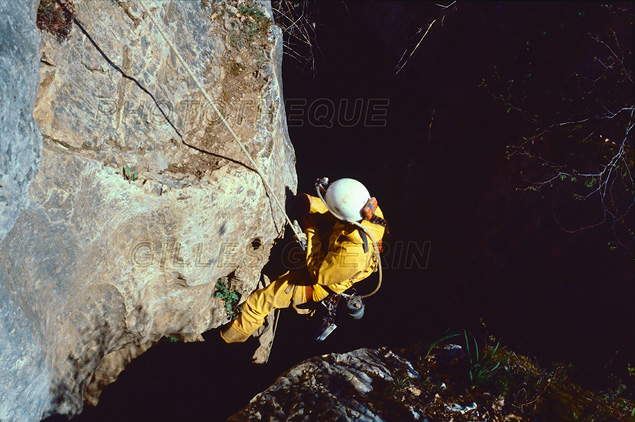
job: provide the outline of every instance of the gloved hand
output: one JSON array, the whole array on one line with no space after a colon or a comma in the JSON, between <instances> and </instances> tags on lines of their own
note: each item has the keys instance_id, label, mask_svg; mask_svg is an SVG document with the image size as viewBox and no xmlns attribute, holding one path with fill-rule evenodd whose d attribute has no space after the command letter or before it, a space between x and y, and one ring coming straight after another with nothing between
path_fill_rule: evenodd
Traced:
<instances>
[{"instance_id":1,"label":"gloved hand","mask_svg":"<svg viewBox=\"0 0 635 422\"><path fill-rule=\"evenodd\" d=\"M333 216L329 213L321 214L313 213L315 214L305 214L302 220L303 226L306 228L310 227L314 227L320 235L325 235L328 231L332 230L334 225L338 220Z\"/></svg>"},{"instance_id":2,"label":"gloved hand","mask_svg":"<svg viewBox=\"0 0 635 422\"><path fill-rule=\"evenodd\" d=\"M310 208L310 198L304 193L296 195L287 197L286 205L287 213L291 220L298 220L308 213Z\"/></svg>"}]
</instances>

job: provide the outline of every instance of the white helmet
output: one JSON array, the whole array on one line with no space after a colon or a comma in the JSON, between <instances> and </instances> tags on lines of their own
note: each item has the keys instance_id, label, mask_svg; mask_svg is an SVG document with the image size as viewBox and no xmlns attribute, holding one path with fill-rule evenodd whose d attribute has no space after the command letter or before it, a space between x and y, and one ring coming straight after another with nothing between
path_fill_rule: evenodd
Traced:
<instances>
[{"instance_id":1,"label":"white helmet","mask_svg":"<svg viewBox=\"0 0 635 422\"><path fill-rule=\"evenodd\" d=\"M363 184L354 179L346 178L342 178L331 183L326 191L325 200L328 207L331 211L337 213L336 217L342 217L348 221L354 221L358 222L362 220L362 215L361 211L370 199L370 194Z\"/></svg>"}]
</instances>

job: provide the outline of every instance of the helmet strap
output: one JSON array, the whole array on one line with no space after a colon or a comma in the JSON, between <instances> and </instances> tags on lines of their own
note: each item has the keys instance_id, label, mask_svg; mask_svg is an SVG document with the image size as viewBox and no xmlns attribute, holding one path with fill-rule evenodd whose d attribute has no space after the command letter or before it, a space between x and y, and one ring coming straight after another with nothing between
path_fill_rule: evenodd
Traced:
<instances>
[{"instance_id":1,"label":"helmet strap","mask_svg":"<svg viewBox=\"0 0 635 422\"><path fill-rule=\"evenodd\" d=\"M359 229L360 235L363 241L364 253L368 253L369 248L368 247L368 241L367 234L361 229Z\"/></svg>"}]
</instances>

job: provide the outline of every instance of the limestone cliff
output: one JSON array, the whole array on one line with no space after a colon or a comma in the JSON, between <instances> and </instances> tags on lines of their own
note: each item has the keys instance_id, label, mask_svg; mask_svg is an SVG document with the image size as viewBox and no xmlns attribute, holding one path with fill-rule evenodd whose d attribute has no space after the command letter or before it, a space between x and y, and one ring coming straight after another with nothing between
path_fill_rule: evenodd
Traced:
<instances>
[{"instance_id":1,"label":"limestone cliff","mask_svg":"<svg viewBox=\"0 0 635 422\"><path fill-rule=\"evenodd\" d=\"M199 340L201 333L229 321L222 299L214 295L216 282L223 277L243 297L255 289L274 240L283 233L283 215L265 191L263 183L137 1L73 0L75 20L66 41L42 31L39 93L33 114L43 136L41 166L27 193L30 201L0 245L0 334L3 346L0 355L0 420L38 420L49 413L74 414L81 411L84 399L94 403L104 385L114 381L125 364L166 334L189 340ZM145 2L221 109L283 204L286 192L296 190L295 156L286 129L280 77L282 50L281 31L272 23L270 6L261 2L209 2L166 0ZM28 7L10 2L15 10Z\"/></svg>"}]
</instances>

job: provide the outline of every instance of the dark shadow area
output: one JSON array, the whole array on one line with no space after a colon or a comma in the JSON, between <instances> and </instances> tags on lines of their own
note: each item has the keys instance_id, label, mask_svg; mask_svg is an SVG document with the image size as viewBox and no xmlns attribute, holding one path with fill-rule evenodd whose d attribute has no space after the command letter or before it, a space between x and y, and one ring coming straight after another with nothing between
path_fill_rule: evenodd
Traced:
<instances>
[{"instance_id":1,"label":"dark shadow area","mask_svg":"<svg viewBox=\"0 0 635 422\"><path fill-rule=\"evenodd\" d=\"M420 248L429 241L427 266L413 261L417 248L391 256L381 293L367 301L367 313L358 330L337 338L348 346L401 345L440 337L448 326L492 333L515 350L538 357L541 362L562 361L574 364L574 378L590 388L605 387L610 372L623 373L635 354L634 265L627 249L609 248L615 233L610 223L574 233L564 232L554 215L597 217L592 206L565 202L566 188L540 194L517 189L521 184L520 171L529 172L525 164L508 165L505 148L523 135L525 116L493 98L480 84L530 46L539 45L540 61L532 64L534 90L545 91L540 108L557 109L550 101L563 100L552 93L565 72L589 68L594 60L588 34L609 34L623 23L610 12L600 14L599 6L583 3L462 3L454 11L442 12L437 6L410 2L346 3L319 3L321 29L318 33L322 52L315 77L285 68L285 90L290 134L297 152L300 189L311 192L315 177L353 177L363 181L379 201L390 224L395 248L407 249L409 241ZM439 21L398 75L392 76L403 51L414 46L433 19ZM342 115L352 115L356 99L368 106L357 125L347 125ZM385 117L378 113L368 116L373 104L387 104ZM306 102L294 102L296 91ZM519 58L517 73L525 70ZM626 222L632 228L632 212ZM558 37L543 41L550 33Z\"/></svg>"}]
</instances>

